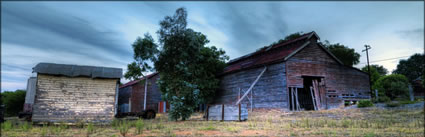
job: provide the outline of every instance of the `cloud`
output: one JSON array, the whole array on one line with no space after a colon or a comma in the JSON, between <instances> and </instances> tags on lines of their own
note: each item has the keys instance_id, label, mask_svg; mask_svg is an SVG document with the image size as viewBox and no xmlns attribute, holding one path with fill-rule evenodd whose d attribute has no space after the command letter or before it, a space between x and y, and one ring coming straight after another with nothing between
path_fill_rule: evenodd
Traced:
<instances>
[{"instance_id":1,"label":"cloud","mask_svg":"<svg viewBox=\"0 0 425 137\"><path fill-rule=\"evenodd\" d=\"M78 17L78 15L68 14L54 9L39 3L2 3L2 9L1 13L2 19L2 25L1 29L2 37L2 91L8 88L14 87L20 89L25 88L26 79L31 76L32 69L38 62L48 62L57 63L102 66L124 68L131 59L132 55L131 49L129 49L130 45L125 45L125 39L120 39L120 32L114 31L105 27L100 24L94 24L86 19ZM21 84L17 84L16 81L21 81Z\"/></svg>"},{"instance_id":2,"label":"cloud","mask_svg":"<svg viewBox=\"0 0 425 137\"><path fill-rule=\"evenodd\" d=\"M394 32L397 33L401 38L410 39L418 40L422 39L423 42L424 34L424 28L417 28L415 29L411 29L398 31Z\"/></svg>"}]
</instances>

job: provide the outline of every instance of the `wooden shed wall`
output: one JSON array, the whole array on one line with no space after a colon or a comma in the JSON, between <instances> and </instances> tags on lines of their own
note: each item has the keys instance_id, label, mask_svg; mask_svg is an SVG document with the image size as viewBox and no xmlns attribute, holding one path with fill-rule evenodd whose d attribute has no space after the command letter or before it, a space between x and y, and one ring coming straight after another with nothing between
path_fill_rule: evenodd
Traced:
<instances>
[{"instance_id":1,"label":"wooden shed wall","mask_svg":"<svg viewBox=\"0 0 425 137\"><path fill-rule=\"evenodd\" d=\"M333 108L342 106L344 104L342 94L353 94L355 95L354 99L359 99L362 97L370 98L368 76L367 74L346 66L341 65L334 59L322 49L318 45L313 38L312 43L287 60L286 63L288 79L288 86L291 87L291 86L302 87L303 85L303 80L302 76L320 76L324 77L326 86L326 91L333 90L337 93L331 93L339 96L337 97L329 97L325 95L329 94L327 92L320 94L325 97L326 97L327 105L322 105L322 107L329 108Z\"/></svg>"},{"instance_id":2,"label":"wooden shed wall","mask_svg":"<svg viewBox=\"0 0 425 137\"><path fill-rule=\"evenodd\" d=\"M37 87L35 100L33 108L33 113L32 120L35 122L76 122L80 121L103 122L109 122L113 119L114 115L115 98L118 79L94 79L86 77L75 77L57 76L38 74L37 79Z\"/></svg>"},{"instance_id":3,"label":"wooden shed wall","mask_svg":"<svg viewBox=\"0 0 425 137\"><path fill-rule=\"evenodd\" d=\"M253 108L278 108L287 109L287 96L285 74L285 63L282 62L277 64L269 65L268 68L253 89ZM238 100L239 90L240 87L241 91L241 96L243 95L244 91L246 91L254 81L264 68L265 67L261 67L252 69L240 71L235 73L227 74L221 77L220 88L216 95L215 104L234 104ZM243 104L247 104L250 109L250 105L248 99L245 98L242 102Z\"/></svg>"},{"instance_id":4,"label":"wooden shed wall","mask_svg":"<svg viewBox=\"0 0 425 137\"><path fill-rule=\"evenodd\" d=\"M159 78L159 75L156 75L148 79L148 89L146 100L147 98L146 105L146 109L151 109L157 111L158 109L158 103L163 100L161 98L161 93L159 90L159 88L156 82ZM130 99L131 101L131 112L139 112L143 111L144 99L144 90L145 92L144 85L146 83L142 82L144 83L138 83L131 86L132 87L131 90L132 90Z\"/></svg>"}]
</instances>

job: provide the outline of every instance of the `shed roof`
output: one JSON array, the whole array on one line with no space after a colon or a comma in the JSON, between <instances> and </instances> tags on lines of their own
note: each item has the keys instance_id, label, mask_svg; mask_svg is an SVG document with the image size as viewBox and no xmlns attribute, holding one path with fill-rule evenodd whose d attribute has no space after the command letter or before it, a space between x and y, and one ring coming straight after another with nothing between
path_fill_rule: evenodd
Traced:
<instances>
[{"instance_id":1,"label":"shed roof","mask_svg":"<svg viewBox=\"0 0 425 137\"><path fill-rule=\"evenodd\" d=\"M229 65L223 70L222 74L234 72L242 70L260 66L268 64L277 62L282 61L287 57L298 51L301 48L307 44L308 44L306 40L307 40L314 36L318 39L319 39L318 35L313 31L312 32L306 33L302 35L297 38L284 42L279 43L263 48L260 49L254 52L238 58L231 60L227 63Z\"/></svg>"},{"instance_id":2,"label":"shed roof","mask_svg":"<svg viewBox=\"0 0 425 137\"><path fill-rule=\"evenodd\" d=\"M74 65L64 64L44 63L39 63L33 68L33 72L36 72L42 74L56 75L60 75L72 77L76 77L81 76L95 78L121 78L122 76L122 69L120 68L99 67L95 66L90 66Z\"/></svg>"},{"instance_id":3,"label":"shed roof","mask_svg":"<svg viewBox=\"0 0 425 137\"><path fill-rule=\"evenodd\" d=\"M127 83L120 86L119 88L122 88L130 86L135 84L144 79L145 78L140 78L142 79L135 80L128 82ZM155 72L155 73L150 74L146 76L148 79L151 78L156 75L160 73Z\"/></svg>"}]
</instances>

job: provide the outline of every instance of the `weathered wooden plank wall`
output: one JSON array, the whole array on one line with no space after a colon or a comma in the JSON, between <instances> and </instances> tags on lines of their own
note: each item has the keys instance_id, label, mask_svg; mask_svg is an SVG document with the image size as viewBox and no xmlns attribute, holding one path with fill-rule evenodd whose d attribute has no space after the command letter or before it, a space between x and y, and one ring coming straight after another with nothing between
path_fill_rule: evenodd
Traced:
<instances>
[{"instance_id":1,"label":"weathered wooden plank wall","mask_svg":"<svg viewBox=\"0 0 425 137\"><path fill-rule=\"evenodd\" d=\"M158 111L158 103L163 100L161 98L161 93L159 90L159 88L156 82L159 78L159 75L156 75L148 79L148 85L146 101L146 109L151 109L157 111ZM141 82L143 83L138 83L131 86L129 87L132 87L131 100L131 107L132 107L131 111L134 112L139 112L143 111L143 110L145 91L144 85L145 85L144 81Z\"/></svg>"},{"instance_id":2,"label":"weathered wooden plank wall","mask_svg":"<svg viewBox=\"0 0 425 137\"><path fill-rule=\"evenodd\" d=\"M76 122L80 121L101 122L109 122L113 119L114 115L116 87L118 79L94 79L86 77L75 77L57 76L38 74L37 79L37 87L35 100L33 108L33 113L32 120L35 122Z\"/></svg>"},{"instance_id":3,"label":"weathered wooden plank wall","mask_svg":"<svg viewBox=\"0 0 425 137\"><path fill-rule=\"evenodd\" d=\"M239 105L229 104L224 104L226 105L220 104L216 104L208 107L208 120L218 120L231 121L235 121L242 120L240 121L247 120L248 118L248 112L247 105L245 104L241 104L241 106L239 110ZM223 111L224 109L224 113Z\"/></svg>"},{"instance_id":4,"label":"weathered wooden plank wall","mask_svg":"<svg viewBox=\"0 0 425 137\"><path fill-rule=\"evenodd\" d=\"M253 87L253 108L275 108L288 109L287 97L285 68L285 63L279 63L268 66L267 70L259 80L257 84ZM214 104L235 104L238 99L239 92L239 88L242 96L245 90L247 90L264 68L265 67L261 67L252 69L240 71L235 73L227 74L220 78L221 79L220 88L216 95L216 99ZM241 104L249 104L248 99L244 99ZM247 106L250 107L250 105Z\"/></svg>"},{"instance_id":5,"label":"weathered wooden plank wall","mask_svg":"<svg viewBox=\"0 0 425 137\"><path fill-rule=\"evenodd\" d=\"M310 76L320 76L324 77L326 86L326 91L325 93L319 93L326 98L322 102L322 109L339 107L343 106L344 102L344 98L340 97L344 94L351 94L355 96L350 99L355 99L366 98L370 97L369 89L368 76L367 74L359 71L352 68L341 65L322 49L318 46L315 39L312 39L311 44L290 58L286 61L288 78L288 86L292 86L303 87L303 75ZM335 95L338 97L329 97L329 95ZM327 92L327 91L336 91L334 92Z\"/></svg>"},{"instance_id":6,"label":"weathered wooden plank wall","mask_svg":"<svg viewBox=\"0 0 425 137\"><path fill-rule=\"evenodd\" d=\"M24 108L24 112L32 112L32 105L33 107L36 91L35 93L36 89L36 85L37 79L36 77L31 77L28 79L27 86L25 100Z\"/></svg>"}]
</instances>

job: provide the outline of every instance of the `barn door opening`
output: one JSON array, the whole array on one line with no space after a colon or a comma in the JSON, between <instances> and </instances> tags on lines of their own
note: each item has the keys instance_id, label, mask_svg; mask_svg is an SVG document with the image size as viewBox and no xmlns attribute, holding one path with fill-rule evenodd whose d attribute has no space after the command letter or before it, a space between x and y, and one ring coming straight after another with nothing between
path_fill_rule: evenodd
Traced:
<instances>
[{"instance_id":1,"label":"barn door opening","mask_svg":"<svg viewBox=\"0 0 425 137\"><path fill-rule=\"evenodd\" d=\"M303 88L289 87L289 109L292 111L312 110L314 110L314 107L310 90L307 90L307 88Z\"/></svg>"},{"instance_id":2,"label":"barn door opening","mask_svg":"<svg viewBox=\"0 0 425 137\"><path fill-rule=\"evenodd\" d=\"M305 76L303 76L304 96L303 96L306 101L304 102L306 107L307 107L306 110L319 110L321 107L321 96L320 91L322 87L320 83L321 83L323 77Z\"/></svg>"}]
</instances>

